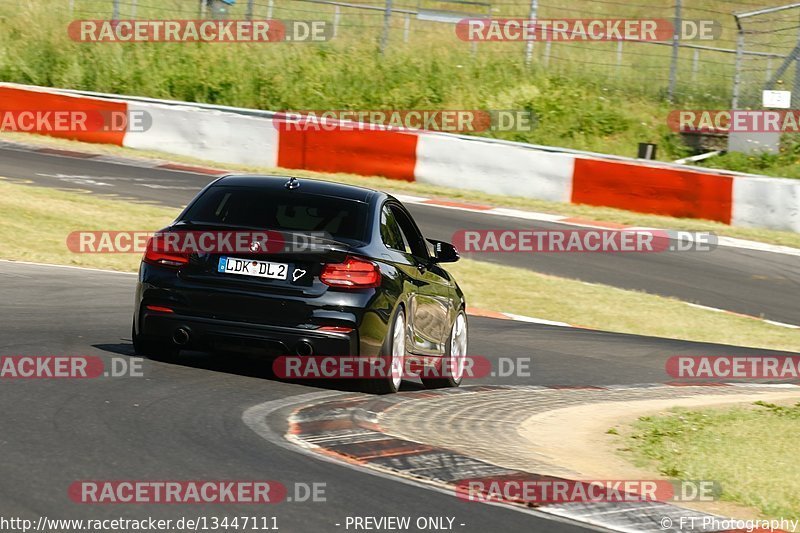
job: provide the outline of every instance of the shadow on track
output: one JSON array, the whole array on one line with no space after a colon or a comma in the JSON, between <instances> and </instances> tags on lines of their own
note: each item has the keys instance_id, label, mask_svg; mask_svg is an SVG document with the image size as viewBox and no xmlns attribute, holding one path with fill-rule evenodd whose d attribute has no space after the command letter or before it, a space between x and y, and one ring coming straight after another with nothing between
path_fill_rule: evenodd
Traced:
<instances>
[{"instance_id":1,"label":"shadow on track","mask_svg":"<svg viewBox=\"0 0 800 533\"><path fill-rule=\"evenodd\" d=\"M284 379L277 377L273 370L274 358L266 356L221 351L213 352L205 352L186 350L176 357L165 360L151 360L157 364L172 364L199 369L273 381L307 386L327 390L337 390L345 392L365 392L356 379ZM121 339L127 343L92 344L93 347L112 354L123 355L131 357L135 356L133 346L129 339ZM423 390L424 386L420 382L404 380L402 385L401 392Z\"/></svg>"}]
</instances>

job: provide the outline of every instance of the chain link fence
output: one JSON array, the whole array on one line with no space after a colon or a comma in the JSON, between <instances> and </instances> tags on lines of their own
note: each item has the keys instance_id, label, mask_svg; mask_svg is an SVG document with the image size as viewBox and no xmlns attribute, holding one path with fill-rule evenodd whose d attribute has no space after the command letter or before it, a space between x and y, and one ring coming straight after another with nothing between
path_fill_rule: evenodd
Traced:
<instances>
[{"instance_id":1,"label":"chain link fence","mask_svg":"<svg viewBox=\"0 0 800 533\"><path fill-rule=\"evenodd\" d=\"M645 91L665 101L709 106L741 108L760 106L760 93L765 88L795 89L796 98L800 96L800 72L797 67L800 56L800 3L770 9L768 0L728 0L724 2L706 2L699 0L674 0L673 4L622 2L618 0L421 0L69 0L70 16L74 18L114 18L118 19L165 18L291 19L324 20L332 26L334 39L346 43L348 39L370 39L383 54L422 43L463 52L464 56L523 62L559 75L589 77L608 89ZM719 30L712 41L685 41L676 37L659 41L588 42L584 41L466 42L456 36L456 23L465 18L490 18L585 19L662 19L672 21L677 29L685 21L711 20Z\"/></svg>"},{"instance_id":2,"label":"chain link fence","mask_svg":"<svg viewBox=\"0 0 800 533\"><path fill-rule=\"evenodd\" d=\"M781 6L738 13L735 17L737 24L737 49L732 109L760 108L763 90L779 90L792 91L792 107L796 109L800 108L800 2Z\"/></svg>"}]
</instances>

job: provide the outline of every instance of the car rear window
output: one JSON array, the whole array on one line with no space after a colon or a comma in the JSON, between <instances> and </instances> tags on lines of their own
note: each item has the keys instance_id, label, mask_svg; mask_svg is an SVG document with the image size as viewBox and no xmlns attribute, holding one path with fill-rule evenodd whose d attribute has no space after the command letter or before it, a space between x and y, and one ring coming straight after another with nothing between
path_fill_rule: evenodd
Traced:
<instances>
[{"instance_id":1,"label":"car rear window","mask_svg":"<svg viewBox=\"0 0 800 533\"><path fill-rule=\"evenodd\" d=\"M326 196L312 195L291 191L277 193L253 187L239 186L216 186L210 188L190 206L182 220L197 223L225 224L263 229L309 232L325 232L338 240L365 242L368 223L368 207L366 203L354 200Z\"/></svg>"}]
</instances>

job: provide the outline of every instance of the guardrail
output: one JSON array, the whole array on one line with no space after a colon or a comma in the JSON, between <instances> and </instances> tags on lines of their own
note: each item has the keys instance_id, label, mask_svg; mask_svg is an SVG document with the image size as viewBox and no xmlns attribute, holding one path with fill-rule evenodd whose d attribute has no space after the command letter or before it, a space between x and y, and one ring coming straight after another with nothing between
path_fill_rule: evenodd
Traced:
<instances>
[{"instance_id":1,"label":"guardrail","mask_svg":"<svg viewBox=\"0 0 800 533\"><path fill-rule=\"evenodd\" d=\"M707 219L735 225L762 227L800 232L800 180L773 178L613 156L462 135L435 132L382 129L297 130L282 126L281 114L277 112L136 97L0 83L0 95L6 109L103 109L114 106L149 115L153 124L148 130L108 135L71 135L79 140L117 144L128 147L182 155L217 162L375 176L497 194L610 207L675 217Z\"/></svg>"}]
</instances>

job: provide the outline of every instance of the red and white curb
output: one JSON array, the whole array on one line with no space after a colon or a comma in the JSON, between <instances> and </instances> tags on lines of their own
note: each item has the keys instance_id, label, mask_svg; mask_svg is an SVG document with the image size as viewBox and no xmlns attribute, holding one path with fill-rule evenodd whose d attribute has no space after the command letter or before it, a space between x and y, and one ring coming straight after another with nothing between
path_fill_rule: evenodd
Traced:
<instances>
[{"instance_id":1,"label":"red and white curb","mask_svg":"<svg viewBox=\"0 0 800 533\"><path fill-rule=\"evenodd\" d=\"M380 414L404 401L505 390L536 389L572 389L613 390L623 388L649 388L684 385L676 383L604 387L475 386L398 394L380 397L364 396L327 399L294 409L288 420L289 424L285 439L302 449L326 459L348 464L382 475L392 475L401 480L410 480L434 487L458 497L458 482L484 479L488 482L529 480L570 481L502 467L449 450L385 434L379 423ZM519 509L533 509L542 513L580 523L626 533L681 531L678 525L692 519L702 524L704 518L714 518L717 523L733 521L726 518L695 511L664 502L596 502L537 504L510 501L491 503ZM705 385L731 387L739 384L715 383ZM781 384L775 388L798 387Z\"/></svg>"},{"instance_id":2,"label":"red and white curb","mask_svg":"<svg viewBox=\"0 0 800 533\"><path fill-rule=\"evenodd\" d=\"M468 316L506 320L535 324L580 329L585 329L595 331L607 331L580 325L534 317L532 317L510 313L493 311L468 306L467 311ZM708 311L716 312L747 319L756 320L773 326L790 329L800 329L800 326L766 319L759 317L692 303L688 302L680 302L691 307Z\"/></svg>"},{"instance_id":3,"label":"red and white curb","mask_svg":"<svg viewBox=\"0 0 800 533\"><path fill-rule=\"evenodd\" d=\"M668 231L658 228L639 226L631 226L619 223L599 221L578 217L552 214L463 202L400 194L396 194L395 197L405 203L436 206L436 207L483 214L489 216L497 216L534 221L554 223L579 227L610 230L624 230L631 231L635 230ZM782 254L800 257L800 249L791 247L723 236L719 236L717 241L719 246Z\"/></svg>"},{"instance_id":4,"label":"red and white curb","mask_svg":"<svg viewBox=\"0 0 800 533\"><path fill-rule=\"evenodd\" d=\"M0 141L0 145L5 149L14 149L48 155L90 160L143 168L149 168L214 176L222 176L228 174L236 173L238 171L187 164L166 160L132 156L119 156L90 152L84 152L76 150L42 147L9 141Z\"/></svg>"},{"instance_id":5,"label":"red and white curb","mask_svg":"<svg viewBox=\"0 0 800 533\"><path fill-rule=\"evenodd\" d=\"M405 203L432 206L439 208L463 211L490 216L508 217L534 221L548 222L581 227L610 230L657 230L657 228L648 228L580 218L455 201L400 194L394 194L396 198ZM9 141L0 141L0 146L49 155L87 159L131 166L214 176L220 176L237 173L237 171L181 163L167 160L138 157L125 157L63 149L40 147ZM492 318L544 325L584 329L595 329L579 325L537 317L533 317L504 312L498 312L472 308L467 311L472 316ZM718 237L718 245L800 257L800 249L789 247L727 237ZM697 308L760 321L774 326L792 329L800 329L800 325L789 324L726 310L701 305L688 302L683 302L687 305Z\"/></svg>"},{"instance_id":6,"label":"red and white curb","mask_svg":"<svg viewBox=\"0 0 800 533\"><path fill-rule=\"evenodd\" d=\"M70 137L83 141L157 151L227 164L238 164L373 176L437 186L584 205L595 205L668 216L712 220L731 225L800 231L800 181L665 163L466 135L418 130L339 128L292 128L283 113L269 111L5 83L0 83L0 97L10 110L55 109L139 114L150 118L148 128L123 131L111 129L75 132ZM59 136L67 136L42 127L34 132Z\"/></svg>"},{"instance_id":7,"label":"red and white curb","mask_svg":"<svg viewBox=\"0 0 800 533\"><path fill-rule=\"evenodd\" d=\"M487 216L495 216L533 221L546 222L585 228L612 230L637 230L668 231L658 228L632 226L611 222L599 221L578 217L538 212L458 201L401 194L394 194L396 198L405 203L414 204L481 214ZM193 165L166 160L131 156L118 156L73 150L38 147L10 141L0 141L3 147L45 154L94 160L126 165L216 176L239 173L238 171L206 166ZM800 257L800 249L791 247L723 236L718 236L719 246L782 254Z\"/></svg>"}]
</instances>

